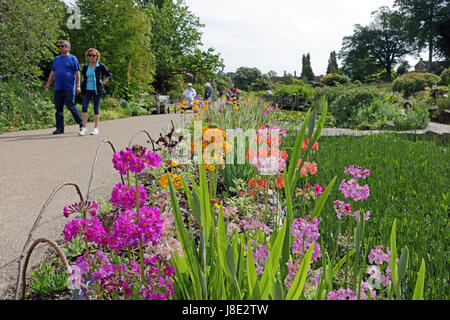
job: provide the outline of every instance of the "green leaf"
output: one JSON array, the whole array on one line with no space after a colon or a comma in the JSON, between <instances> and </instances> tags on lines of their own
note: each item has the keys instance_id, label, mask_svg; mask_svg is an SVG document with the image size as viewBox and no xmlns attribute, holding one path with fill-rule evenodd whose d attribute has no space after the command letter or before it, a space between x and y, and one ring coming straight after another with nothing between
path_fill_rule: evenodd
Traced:
<instances>
[{"instance_id":1,"label":"green leaf","mask_svg":"<svg viewBox=\"0 0 450 320\"><path fill-rule=\"evenodd\" d=\"M422 259L421 266L419 271L413 296L413 300L423 300L424 285L425 275L425 263L424 259Z\"/></svg>"},{"instance_id":2,"label":"green leaf","mask_svg":"<svg viewBox=\"0 0 450 320\"><path fill-rule=\"evenodd\" d=\"M353 249L347 254L337 263L331 271L329 279L332 279L334 275L342 266L346 261L348 255L348 260L355 252L355 249Z\"/></svg>"},{"instance_id":3,"label":"green leaf","mask_svg":"<svg viewBox=\"0 0 450 320\"><path fill-rule=\"evenodd\" d=\"M311 259L313 254L315 243L313 242L308 250L305 255L301 263L300 267L290 288L286 296L286 300L298 300L304 290L304 286L311 262Z\"/></svg>"},{"instance_id":4,"label":"green leaf","mask_svg":"<svg viewBox=\"0 0 450 320\"><path fill-rule=\"evenodd\" d=\"M171 179L168 179L169 184L170 196L172 204L175 225L178 233L179 241L180 241L189 266L189 271L193 283L195 294L195 299L202 299L203 295L202 286L200 282L200 274L201 270L196 250L191 242L187 231L185 227L183 219L181 215L180 209L175 189L172 184Z\"/></svg>"},{"instance_id":5,"label":"green leaf","mask_svg":"<svg viewBox=\"0 0 450 320\"><path fill-rule=\"evenodd\" d=\"M335 176L328 185L326 189L323 192L321 196L318 201L317 201L311 214L311 217L318 217L320 214L324 206L327 199L328 199L328 195L330 192L334 184L337 177L338 176Z\"/></svg>"},{"instance_id":6,"label":"green leaf","mask_svg":"<svg viewBox=\"0 0 450 320\"><path fill-rule=\"evenodd\" d=\"M397 258L396 237L396 219L394 219L394 220L391 233L390 242L390 247L391 259L390 264L392 280L392 287L395 291L396 295L398 299L401 298L398 277Z\"/></svg>"},{"instance_id":7,"label":"green leaf","mask_svg":"<svg viewBox=\"0 0 450 320\"><path fill-rule=\"evenodd\" d=\"M275 280L275 274L279 267L280 259L284 242L285 235L287 226L287 222L286 219L277 235L276 239L273 245L270 249L269 259L267 263L263 274L261 278L261 299L267 299L269 292L271 292L272 287Z\"/></svg>"},{"instance_id":8,"label":"green leaf","mask_svg":"<svg viewBox=\"0 0 450 320\"><path fill-rule=\"evenodd\" d=\"M256 268L255 268L253 252L251 244L251 240L249 238L247 246L247 270L248 286L248 290L250 299L256 299L259 297L255 297L254 294L253 290L255 286L256 284L257 286L257 279Z\"/></svg>"},{"instance_id":9,"label":"green leaf","mask_svg":"<svg viewBox=\"0 0 450 320\"><path fill-rule=\"evenodd\" d=\"M408 260L409 252L407 247L402 250L402 253L399 260L398 267L398 280L400 284L406 272L408 264Z\"/></svg>"}]
</instances>

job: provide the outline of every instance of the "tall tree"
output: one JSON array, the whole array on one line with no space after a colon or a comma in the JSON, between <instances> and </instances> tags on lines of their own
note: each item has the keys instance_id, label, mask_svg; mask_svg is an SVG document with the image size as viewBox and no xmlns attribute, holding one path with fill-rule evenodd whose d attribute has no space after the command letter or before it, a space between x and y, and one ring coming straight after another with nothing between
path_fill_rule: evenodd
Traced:
<instances>
[{"instance_id":1,"label":"tall tree","mask_svg":"<svg viewBox=\"0 0 450 320\"><path fill-rule=\"evenodd\" d=\"M377 73L381 71L381 67L377 64L377 60L373 57L369 55L367 48L358 45L356 39L352 36L345 36L343 40L342 48L338 55L342 61L342 65L341 69L344 74L348 75L351 79L356 80L363 82L369 77L369 75Z\"/></svg>"},{"instance_id":2,"label":"tall tree","mask_svg":"<svg viewBox=\"0 0 450 320\"><path fill-rule=\"evenodd\" d=\"M259 78L263 76L260 70L256 68L243 67L239 67L236 71L234 77L234 81L235 87L245 91L249 90L250 85L254 82Z\"/></svg>"},{"instance_id":3,"label":"tall tree","mask_svg":"<svg viewBox=\"0 0 450 320\"><path fill-rule=\"evenodd\" d=\"M71 53L77 56L81 65L85 62L85 51L91 47L99 50L101 55L101 61L107 65L113 74L113 81L108 85L114 95L125 96L143 90L150 90L153 79L155 63L150 44L151 22L148 16L131 1L127 0L77 0L75 4L79 7L81 14L81 28L68 30L72 47Z\"/></svg>"},{"instance_id":4,"label":"tall tree","mask_svg":"<svg viewBox=\"0 0 450 320\"><path fill-rule=\"evenodd\" d=\"M377 61L377 64L385 69L387 74L387 80L391 82L391 71L399 59L411 52L412 48L409 44L406 32L404 28L404 18L397 12L393 12L387 7L382 7L377 11L373 12L374 21L367 26L355 25L354 34L350 37L344 38L344 45L341 51L342 56L348 55L353 51L367 54L367 56Z\"/></svg>"},{"instance_id":5,"label":"tall tree","mask_svg":"<svg viewBox=\"0 0 450 320\"><path fill-rule=\"evenodd\" d=\"M178 89L172 87L173 79L180 75L184 71L191 73L191 70L187 70L189 60L184 57L194 54L199 45L201 45L201 38L202 34L200 30L204 25L200 23L199 18L193 14L183 0L169 1L156 1L147 1L148 11L153 18L152 23L151 48L155 56L156 72L154 87L159 92L166 92L172 89Z\"/></svg>"},{"instance_id":6,"label":"tall tree","mask_svg":"<svg viewBox=\"0 0 450 320\"><path fill-rule=\"evenodd\" d=\"M410 41L414 42L418 47L419 51L428 46L428 53L429 57L428 62L428 71L431 72L433 56L435 50L436 44L439 40L439 24L442 23L442 13L445 8L449 6L449 2L445 0L395 0L394 6L399 8L400 13L405 16L407 20L406 27ZM448 15L447 17L447 24L448 22ZM446 41L448 42L448 37Z\"/></svg>"},{"instance_id":7,"label":"tall tree","mask_svg":"<svg viewBox=\"0 0 450 320\"><path fill-rule=\"evenodd\" d=\"M307 81L313 81L314 79L314 74L312 70L310 59L310 55L308 52L307 55L302 55L302 67L301 78Z\"/></svg>"},{"instance_id":8,"label":"tall tree","mask_svg":"<svg viewBox=\"0 0 450 320\"><path fill-rule=\"evenodd\" d=\"M330 56L328 62L327 70L327 74L336 73L340 72L339 71L339 69L337 61L336 52L334 51L333 50L330 54Z\"/></svg>"},{"instance_id":9,"label":"tall tree","mask_svg":"<svg viewBox=\"0 0 450 320\"><path fill-rule=\"evenodd\" d=\"M57 51L56 45L58 40L64 35L62 28L66 8L63 2L58 0L0 0L0 75L7 77L15 76L28 81L36 81L42 74L41 66L51 61Z\"/></svg>"}]
</instances>

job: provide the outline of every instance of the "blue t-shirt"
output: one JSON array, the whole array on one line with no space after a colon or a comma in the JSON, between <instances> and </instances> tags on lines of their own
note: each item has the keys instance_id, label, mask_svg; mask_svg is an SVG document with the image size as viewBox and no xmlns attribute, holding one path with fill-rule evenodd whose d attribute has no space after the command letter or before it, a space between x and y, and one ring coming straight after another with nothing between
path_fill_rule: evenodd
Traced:
<instances>
[{"instance_id":1,"label":"blue t-shirt","mask_svg":"<svg viewBox=\"0 0 450 320\"><path fill-rule=\"evenodd\" d=\"M89 90L96 91L96 82L95 71L96 67L88 67L88 69L86 73L87 79L86 86L86 90Z\"/></svg>"},{"instance_id":2,"label":"blue t-shirt","mask_svg":"<svg viewBox=\"0 0 450 320\"><path fill-rule=\"evenodd\" d=\"M80 71L80 67L77 59L75 56L68 54L70 55L64 56L59 55L55 58L52 63L51 70L55 72L55 90L74 90L76 77L75 72Z\"/></svg>"}]
</instances>

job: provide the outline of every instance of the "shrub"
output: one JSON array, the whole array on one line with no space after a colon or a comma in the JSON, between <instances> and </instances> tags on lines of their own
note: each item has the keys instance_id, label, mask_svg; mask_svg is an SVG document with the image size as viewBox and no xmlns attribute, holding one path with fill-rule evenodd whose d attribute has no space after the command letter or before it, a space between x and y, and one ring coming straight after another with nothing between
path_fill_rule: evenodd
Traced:
<instances>
[{"instance_id":1,"label":"shrub","mask_svg":"<svg viewBox=\"0 0 450 320\"><path fill-rule=\"evenodd\" d=\"M53 125L55 121L54 116L54 106L51 93L46 93L42 88L33 86L28 86L24 83L16 79L12 79L8 81L0 82L0 131L35 129Z\"/></svg>"},{"instance_id":2,"label":"shrub","mask_svg":"<svg viewBox=\"0 0 450 320\"><path fill-rule=\"evenodd\" d=\"M363 107L372 103L376 99L381 99L384 97L383 93L373 89L353 88L345 91L336 98L330 105L329 109L330 111L336 119L338 126L345 127L349 127L350 125L355 123L355 117L359 109Z\"/></svg>"},{"instance_id":3,"label":"shrub","mask_svg":"<svg viewBox=\"0 0 450 320\"><path fill-rule=\"evenodd\" d=\"M299 85L291 84L293 85L282 85L277 88L274 93L275 96L299 96L307 98L311 98L314 97L315 90L312 87Z\"/></svg>"},{"instance_id":4,"label":"shrub","mask_svg":"<svg viewBox=\"0 0 450 320\"><path fill-rule=\"evenodd\" d=\"M317 88L315 92L315 100L320 100L324 95L327 100L329 106L337 97L341 95L344 91L341 87L335 87L325 86L323 87Z\"/></svg>"},{"instance_id":5,"label":"shrub","mask_svg":"<svg viewBox=\"0 0 450 320\"><path fill-rule=\"evenodd\" d=\"M439 110L450 109L450 99L447 95L447 97L443 96L445 97L439 97L436 101L437 107L438 105Z\"/></svg>"},{"instance_id":6,"label":"shrub","mask_svg":"<svg viewBox=\"0 0 450 320\"><path fill-rule=\"evenodd\" d=\"M385 100L376 99L370 104L366 105L357 111L355 119L357 123L357 128L362 129L381 129L385 128L387 122L392 121L395 117L400 116L400 107L396 105Z\"/></svg>"},{"instance_id":7,"label":"shrub","mask_svg":"<svg viewBox=\"0 0 450 320\"><path fill-rule=\"evenodd\" d=\"M425 129L430 121L428 108L426 105L418 104L413 104L412 108L407 108L405 111L405 115L400 115L396 116L393 120L395 127L395 129L400 130L406 130Z\"/></svg>"},{"instance_id":8,"label":"shrub","mask_svg":"<svg viewBox=\"0 0 450 320\"><path fill-rule=\"evenodd\" d=\"M413 93L425 90L426 87L431 87L437 84L440 79L439 76L429 73L407 73L398 77L393 83L393 90L397 92L403 93L405 97L410 97Z\"/></svg>"},{"instance_id":9,"label":"shrub","mask_svg":"<svg viewBox=\"0 0 450 320\"><path fill-rule=\"evenodd\" d=\"M348 76L344 75L340 75L335 73L331 73L321 78L320 83L321 83L328 86L336 86L336 83L343 84L349 83L351 80Z\"/></svg>"},{"instance_id":10,"label":"shrub","mask_svg":"<svg viewBox=\"0 0 450 320\"><path fill-rule=\"evenodd\" d=\"M447 68L443 70L440 76L440 78L439 85L445 86L449 86L450 84L450 68Z\"/></svg>"}]
</instances>

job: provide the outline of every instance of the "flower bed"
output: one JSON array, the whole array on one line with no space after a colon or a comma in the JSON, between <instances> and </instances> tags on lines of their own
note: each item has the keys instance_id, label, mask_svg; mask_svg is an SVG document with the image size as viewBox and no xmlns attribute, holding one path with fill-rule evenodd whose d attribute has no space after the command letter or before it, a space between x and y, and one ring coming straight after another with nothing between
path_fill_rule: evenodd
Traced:
<instances>
[{"instance_id":1,"label":"flower bed","mask_svg":"<svg viewBox=\"0 0 450 320\"><path fill-rule=\"evenodd\" d=\"M248 101L231 101L205 107L201 105L183 135L172 131L158 140L152 152L141 146L134 146L118 152L113 157L113 167L128 178L126 184L117 184L113 189L109 203L83 202L67 206L63 214L70 219L64 229L65 241L81 241L83 249L72 269L71 287L85 288L84 295L94 299L230 299L288 299L403 299L406 295L418 300L423 298L425 267L423 256L415 285L404 286L405 274L410 266L408 249L396 250L396 219L389 227L389 243L372 243L368 226L374 214L364 201L370 196L370 186L363 181L371 174L371 169L349 164L341 169L346 176L337 187L342 194L338 198L328 199L336 181L336 176L322 184L312 183L321 173L321 166L316 157L321 149L319 140L326 116L326 104L316 126L309 110L291 145L286 131L274 116L276 109ZM338 235L330 235L323 227L325 216L323 209L328 202L334 204L335 214L333 218L340 230ZM179 158L187 149L190 155L186 158Z\"/></svg>"}]
</instances>

